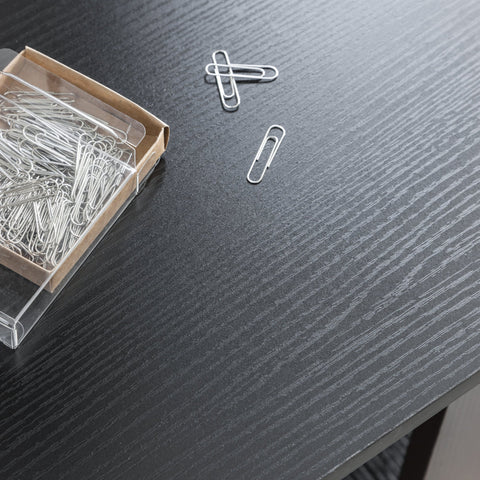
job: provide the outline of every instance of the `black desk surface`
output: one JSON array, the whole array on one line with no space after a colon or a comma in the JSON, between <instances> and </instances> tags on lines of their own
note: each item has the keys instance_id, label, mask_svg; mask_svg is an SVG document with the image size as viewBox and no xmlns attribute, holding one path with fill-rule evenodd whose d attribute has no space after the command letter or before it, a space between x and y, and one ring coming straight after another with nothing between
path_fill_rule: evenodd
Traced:
<instances>
[{"instance_id":1,"label":"black desk surface","mask_svg":"<svg viewBox=\"0 0 480 480\"><path fill-rule=\"evenodd\" d=\"M436 412L478 381L480 325L480 3L476 0L426 0L265 2L37 1L26 4L1 0L0 5L0 46L22 49L25 43L83 72L142 105L171 125L172 137L166 156L141 195L135 200L17 352L0 349L0 479L218 479L249 480L338 479ZM242 103L237 113L222 112L216 87L204 81L204 68L214 49L227 48L233 63L272 63L281 71L275 83L239 85ZM288 134L262 184L252 187L244 178L268 125L283 124Z\"/></svg>"}]
</instances>

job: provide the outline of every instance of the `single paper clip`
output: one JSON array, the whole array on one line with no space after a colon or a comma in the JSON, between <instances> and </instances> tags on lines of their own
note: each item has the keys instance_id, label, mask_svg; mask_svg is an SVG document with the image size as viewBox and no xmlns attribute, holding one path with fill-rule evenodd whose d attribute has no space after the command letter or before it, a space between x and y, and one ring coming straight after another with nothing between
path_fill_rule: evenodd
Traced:
<instances>
[{"instance_id":1,"label":"single paper clip","mask_svg":"<svg viewBox=\"0 0 480 480\"><path fill-rule=\"evenodd\" d=\"M261 182L264 176L266 171L269 167L272 162L283 139L286 133L284 127L277 125L271 125L267 131L259 148L246 177L248 182L252 184L257 184ZM255 180L251 180L251 174L254 167L256 163L260 158L266 145L266 144L270 139L274 144L265 166L259 178ZM280 137L270 134L275 129L279 129L282 133Z\"/></svg>"},{"instance_id":2,"label":"single paper clip","mask_svg":"<svg viewBox=\"0 0 480 480\"><path fill-rule=\"evenodd\" d=\"M230 61L227 52L224 50L218 50L212 53L213 66L215 70L214 74L223 108L228 111L233 111L237 110L240 104L240 98L233 70L230 65ZM226 93L224 87L222 80L223 75L229 77L229 81L231 90L231 93ZM228 73L222 75L219 70L219 65L225 65L228 69ZM217 55L223 55L225 59L225 63L219 64L216 59ZM227 104L228 100L234 100L234 104Z\"/></svg>"},{"instance_id":3,"label":"single paper clip","mask_svg":"<svg viewBox=\"0 0 480 480\"><path fill-rule=\"evenodd\" d=\"M276 67L269 65L258 65L236 64L226 64L210 63L205 68L207 75L213 76L218 75L224 77L233 76L235 80L242 81L261 81L266 82L275 80L278 76L279 73ZM228 68L233 71L233 75L230 73L222 73L218 72L218 67L224 70ZM272 71L273 75L267 75L267 71Z\"/></svg>"}]
</instances>

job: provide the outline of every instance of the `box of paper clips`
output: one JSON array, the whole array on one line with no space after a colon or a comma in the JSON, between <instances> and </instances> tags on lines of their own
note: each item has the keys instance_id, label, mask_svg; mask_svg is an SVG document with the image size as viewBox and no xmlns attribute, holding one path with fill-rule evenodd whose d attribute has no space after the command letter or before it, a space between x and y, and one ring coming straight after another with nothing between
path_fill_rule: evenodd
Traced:
<instances>
[{"instance_id":1,"label":"box of paper clips","mask_svg":"<svg viewBox=\"0 0 480 480\"><path fill-rule=\"evenodd\" d=\"M20 53L0 48L0 341L15 349L70 279L107 230L135 196L165 150L169 134L169 127L147 111L102 85L42 54L28 47Z\"/></svg>"}]
</instances>

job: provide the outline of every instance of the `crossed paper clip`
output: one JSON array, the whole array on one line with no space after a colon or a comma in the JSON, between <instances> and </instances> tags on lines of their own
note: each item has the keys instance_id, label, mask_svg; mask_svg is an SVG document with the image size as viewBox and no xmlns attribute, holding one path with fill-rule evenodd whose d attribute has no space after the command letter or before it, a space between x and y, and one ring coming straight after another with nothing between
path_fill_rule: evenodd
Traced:
<instances>
[{"instance_id":1,"label":"crossed paper clip","mask_svg":"<svg viewBox=\"0 0 480 480\"><path fill-rule=\"evenodd\" d=\"M269 65L231 64L228 54L225 50L218 50L212 53L212 62L205 67L206 74L215 77L222 105L225 110L229 111L233 111L237 110L240 104L240 96L238 90L237 81L260 82L270 82L277 78L279 73L276 67Z\"/></svg>"}]
</instances>

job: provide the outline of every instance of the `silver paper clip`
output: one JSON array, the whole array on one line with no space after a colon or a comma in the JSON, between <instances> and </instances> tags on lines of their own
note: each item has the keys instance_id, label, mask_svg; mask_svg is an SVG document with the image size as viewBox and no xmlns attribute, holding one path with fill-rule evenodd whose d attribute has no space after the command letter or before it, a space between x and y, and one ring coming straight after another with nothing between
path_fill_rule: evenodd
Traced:
<instances>
[{"instance_id":1,"label":"silver paper clip","mask_svg":"<svg viewBox=\"0 0 480 480\"><path fill-rule=\"evenodd\" d=\"M223 108L228 111L235 111L240 106L240 98L237 85L233 74L233 70L230 66L230 61L227 52L224 50L218 50L212 53L212 58L215 71L214 76L215 76L218 89ZM222 80L223 75L229 77L229 81L231 92L226 94ZM226 65L228 69L228 73L224 75L219 72L219 65ZM225 59L225 63L219 64L216 59L217 55L223 55ZM229 104L228 101L234 99L234 104Z\"/></svg>"},{"instance_id":2,"label":"silver paper clip","mask_svg":"<svg viewBox=\"0 0 480 480\"><path fill-rule=\"evenodd\" d=\"M266 82L275 80L278 76L279 73L276 67L269 65L258 65L236 64L228 64L210 63L205 68L206 74L212 76L218 75L222 77L228 77L233 76L234 79L240 81L261 81ZM218 72L218 68L225 69L229 68L234 73L222 73ZM273 75L267 75L267 71L272 71Z\"/></svg>"},{"instance_id":3,"label":"silver paper clip","mask_svg":"<svg viewBox=\"0 0 480 480\"><path fill-rule=\"evenodd\" d=\"M215 50L212 55L213 63L208 64L205 68L206 74L215 77L222 105L225 110L229 111L233 111L237 110L241 102L236 81L245 81L268 82L275 80L279 74L278 70L275 66L267 65L231 64L226 50ZM228 94L225 90L225 85L231 85ZM218 56L223 56L224 62L218 61ZM229 79L224 83L223 78Z\"/></svg>"},{"instance_id":4,"label":"silver paper clip","mask_svg":"<svg viewBox=\"0 0 480 480\"><path fill-rule=\"evenodd\" d=\"M286 133L284 127L277 125L271 125L268 129L259 148L255 157L247 174L247 181L252 184L257 184L261 182L264 176L266 171L271 164ZM256 163L260 158L266 145L270 139L274 144L265 166L262 172L260 177L256 180L252 180L250 176L254 167ZM282 133L280 137L270 134L275 129L279 129Z\"/></svg>"}]
</instances>

